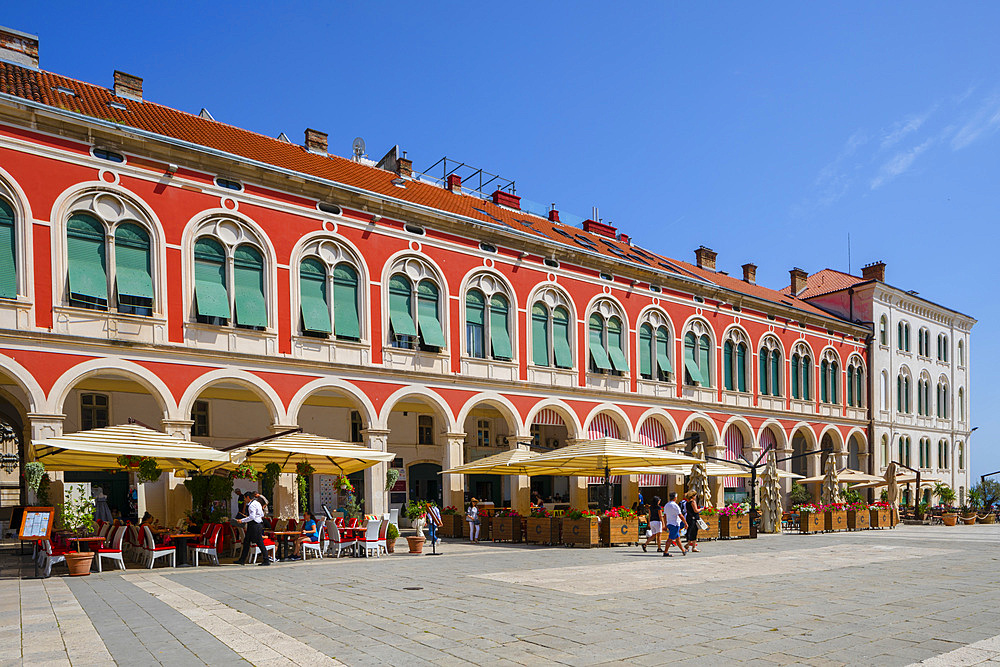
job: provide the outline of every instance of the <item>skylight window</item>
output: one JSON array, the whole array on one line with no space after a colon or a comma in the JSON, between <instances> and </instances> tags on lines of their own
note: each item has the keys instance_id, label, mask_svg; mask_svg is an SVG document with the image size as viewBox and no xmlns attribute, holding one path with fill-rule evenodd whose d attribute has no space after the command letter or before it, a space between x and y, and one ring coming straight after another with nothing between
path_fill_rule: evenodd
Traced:
<instances>
[{"instance_id":1,"label":"skylight window","mask_svg":"<svg viewBox=\"0 0 1000 667\"><path fill-rule=\"evenodd\" d=\"M342 211L341 207L337 205L324 202L318 202L317 207L319 211L326 213L334 215L341 215Z\"/></svg>"},{"instance_id":2,"label":"skylight window","mask_svg":"<svg viewBox=\"0 0 1000 667\"><path fill-rule=\"evenodd\" d=\"M659 286L650 284L652 285L649 285L649 290L653 292L657 292L657 293L661 292L661 288Z\"/></svg>"},{"instance_id":3,"label":"skylight window","mask_svg":"<svg viewBox=\"0 0 1000 667\"><path fill-rule=\"evenodd\" d=\"M574 235L574 240L580 245L589 249L596 251L598 250L597 246L588 238L579 234Z\"/></svg>"},{"instance_id":4,"label":"skylight window","mask_svg":"<svg viewBox=\"0 0 1000 667\"><path fill-rule=\"evenodd\" d=\"M98 148L94 148L92 151L93 156L99 159L117 163L124 163L125 159L122 154L112 151Z\"/></svg>"},{"instance_id":5,"label":"skylight window","mask_svg":"<svg viewBox=\"0 0 1000 667\"><path fill-rule=\"evenodd\" d=\"M498 251L496 247L490 244L483 242L479 243L479 247L482 251L492 253L497 253Z\"/></svg>"},{"instance_id":6,"label":"skylight window","mask_svg":"<svg viewBox=\"0 0 1000 667\"><path fill-rule=\"evenodd\" d=\"M606 273L601 273L600 276L601 279L607 281L613 281L614 277L610 274Z\"/></svg>"},{"instance_id":7,"label":"skylight window","mask_svg":"<svg viewBox=\"0 0 1000 667\"><path fill-rule=\"evenodd\" d=\"M558 268L560 265L558 261L553 259L548 258L544 258L543 263L547 266L551 268Z\"/></svg>"},{"instance_id":8,"label":"skylight window","mask_svg":"<svg viewBox=\"0 0 1000 667\"><path fill-rule=\"evenodd\" d=\"M119 102L111 100L107 102L107 106L119 110L126 111L129 109L125 105Z\"/></svg>"},{"instance_id":9,"label":"skylight window","mask_svg":"<svg viewBox=\"0 0 1000 667\"><path fill-rule=\"evenodd\" d=\"M509 227L511 226L501 219L498 218L489 213L485 210L479 208L473 207L473 211L474 210L491 219L497 223L505 226Z\"/></svg>"},{"instance_id":10,"label":"skylight window","mask_svg":"<svg viewBox=\"0 0 1000 667\"><path fill-rule=\"evenodd\" d=\"M648 266L650 264L646 260L639 256L634 254L626 256L630 259L638 262Z\"/></svg>"},{"instance_id":11,"label":"skylight window","mask_svg":"<svg viewBox=\"0 0 1000 667\"><path fill-rule=\"evenodd\" d=\"M240 182L233 180L227 179L220 177L215 177L215 184L219 187L236 191L243 191L243 186Z\"/></svg>"},{"instance_id":12,"label":"skylight window","mask_svg":"<svg viewBox=\"0 0 1000 667\"><path fill-rule=\"evenodd\" d=\"M62 86L52 86L52 90L69 96L76 97L76 92L72 89Z\"/></svg>"}]
</instances>

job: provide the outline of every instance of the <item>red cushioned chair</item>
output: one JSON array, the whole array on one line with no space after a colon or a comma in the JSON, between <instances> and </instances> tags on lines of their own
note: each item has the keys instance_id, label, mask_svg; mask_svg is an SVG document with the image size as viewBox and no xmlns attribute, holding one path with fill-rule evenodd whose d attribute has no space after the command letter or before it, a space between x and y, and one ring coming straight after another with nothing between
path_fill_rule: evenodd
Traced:
<instances>
[{"instance_id":1,"label":"red cushioned chair","mask_svg":"<svg viewBox=\"0 0 1000 667\"><path fill-rule=\"evenodd\" d=\"M106 548L102 547L97 550L97 571L102 573L102 561L106 558L118 562L121 570L126 570L123 557L122 546L123 540L126 530L124 526L118 526L114 531L110 547Z\"/></svg>"}]
</instances>

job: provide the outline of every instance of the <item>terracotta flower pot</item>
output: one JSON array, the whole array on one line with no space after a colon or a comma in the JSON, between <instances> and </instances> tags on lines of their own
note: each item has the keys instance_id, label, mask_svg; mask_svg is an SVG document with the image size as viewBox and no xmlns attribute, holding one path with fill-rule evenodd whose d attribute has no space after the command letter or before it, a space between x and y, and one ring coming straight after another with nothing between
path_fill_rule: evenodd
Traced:
<instances>
[{"instance_id":1,"label":"terracotta flower pot","mask_svg":"<svg viewBox=\"0 0 1000 667\"><path fill-rule=\"evenodd\" d=\"M396 539L387 539L386 543L386 547L387 553L394 553Z\"/></svg>"},{"instance_id":2,"label":"terracotta flower pot","mask_svg":"<svg viewBox=\"0 0 1000 667\"><path fill-rule=\"evenodd\" d=\"M972 525L976 523L976 518L975 514L970 516L962 516L961 519L964 525Z\"/></svg>"},{"instance_id":3,"label":"terracotta flower pot","mask_svg":"<svg viewBox=\"0 0 1000 667\"><path fill-rule=\"evenodd\" d=\"M955 526L957 523L958 515L954 513L946 513L942 515L942 520L945 526Z\"/></svg>"},{"instance_id":4,"label":"terracotta flower pot","mask_svg":"<svg viewBox=\"0 0 1000 667\"><path fill-rule=\"evenodd\" d=\"M69 552L65 554L66 563L68 567L70 576L86 576L90 574L91 567L93 563L94 555L92 552Z\"/></svg>"},{"instance_id":5,"label":"terracotta flower pot","mask_svg":"<svg viewBox=\"0 0 1000 667\"><path fill-rule=\"evenodd\" d=\"M409 536L406 537L409 547L409 553L414 554L418 554L422 553L422 549L425 539L423 536Z\"/></svg>"}]
</instances>

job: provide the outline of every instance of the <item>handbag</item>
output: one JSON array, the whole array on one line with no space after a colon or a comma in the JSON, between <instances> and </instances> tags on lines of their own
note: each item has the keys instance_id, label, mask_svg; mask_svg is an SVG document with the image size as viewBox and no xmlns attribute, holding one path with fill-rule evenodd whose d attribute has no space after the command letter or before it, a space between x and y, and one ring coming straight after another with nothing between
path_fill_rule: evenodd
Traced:
<instances>
[{"instance_id":1,"label":"handbag","mask_svg":"<svg viewBox=\"0 0 1000 667\"><path fill-rule=\"evenodd\" d=\"M700 530L707 530L708 528L708 524L703 519L699 517L697 520L697 524Z\"/></svg>"}]
</instances>

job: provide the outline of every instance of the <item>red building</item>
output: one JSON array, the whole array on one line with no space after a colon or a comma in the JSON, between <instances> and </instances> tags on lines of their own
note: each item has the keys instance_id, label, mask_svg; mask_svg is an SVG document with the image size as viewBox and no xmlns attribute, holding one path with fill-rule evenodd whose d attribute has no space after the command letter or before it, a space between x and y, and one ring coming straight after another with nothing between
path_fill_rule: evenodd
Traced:
<instances>
[{"instance_id":1,"label":"red building","mask_svg":"<svg viewBox=\"0 0 1000 667\"><path fill-rule=\"evenodd\" d=\"M413 173L409 159L391 153L377 165L328 154L325 134L306 129L304 145L267 137L143 100L141 79L117 72L110 89L39 70L29 37L9 32L0 68L0 416L30 439L134 419L220 447L290 427L395 452L405 482L387 498L382 465L364 474L366 508L376 512L409 496L440 497L446 505L463 505L463 492L526 506L529 480L439 476L439 470L511 447L549 448L600 434L661 444L700 431L711 452L754 455L770 444L786 454L829 446L845 464L850 450L865 467L868 453L866 398L845 402L845 378L865 377L866 329L830 315L801 299L756 284L752 263L739 278L715 270L715 253L702 246L691 264L639 247L612 226L591 219L578 228L521 209L519 196L502 189L485 198L453 176L441 182ZM173 474L143 487L143 504L173 517ZM586 479L534 480L542 494L585 503ZM639 482L660 487L679 480L625 479L623 497L629 503ZM782 465L818 473L819 455ZM17 500L16 476L9 491L4 502ZM806 273L792 269L793 283Z\"/></svg>"}]
</instances>

